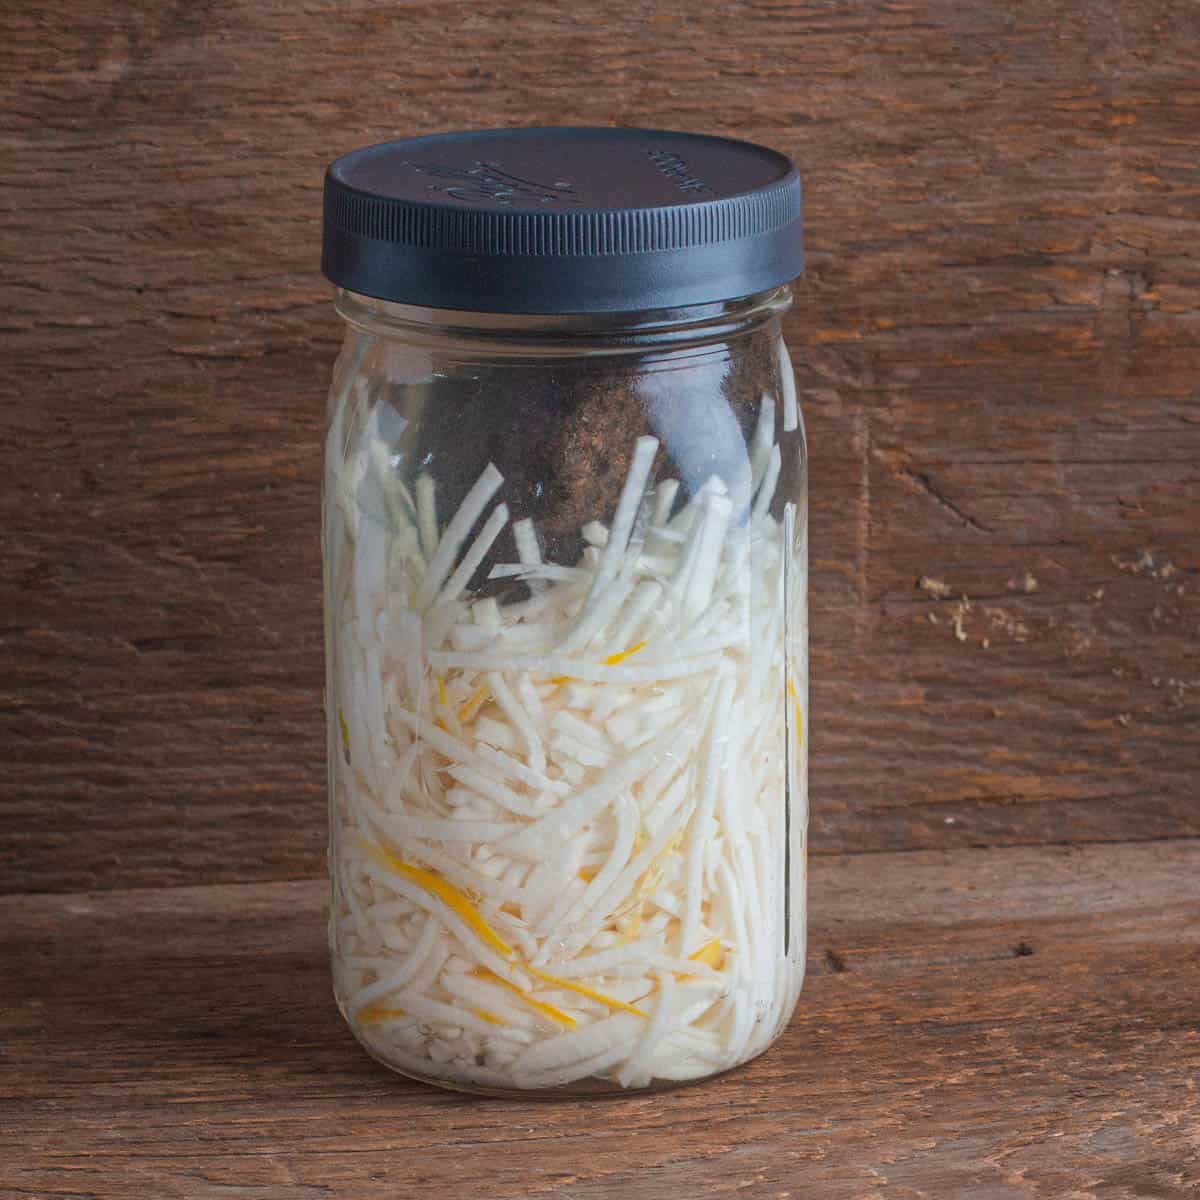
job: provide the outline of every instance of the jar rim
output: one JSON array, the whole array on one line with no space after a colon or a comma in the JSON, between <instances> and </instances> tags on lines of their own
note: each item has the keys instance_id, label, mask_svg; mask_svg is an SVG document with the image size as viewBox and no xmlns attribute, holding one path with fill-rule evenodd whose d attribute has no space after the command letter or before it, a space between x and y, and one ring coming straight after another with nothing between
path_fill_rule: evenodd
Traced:
<instances>
[{"instance_id":1,"label":"jar rim","mask_svg":"<svg viewBox=\"0 0 1200 1200\"><path fill-rule=\"evenodd\" d=\"M379 299L340 287L335 298L335 310L353 328L388 340L424 344L451 343L460 350L473 346L495 354L525 354L537 347L538 353L584 354L643 353L651 349L690 347L746 334L781 318L791 307L793 296L788 284L734 299L701 304L633 311L535 314L432 308Z\"/></svg>"}]
</instances>

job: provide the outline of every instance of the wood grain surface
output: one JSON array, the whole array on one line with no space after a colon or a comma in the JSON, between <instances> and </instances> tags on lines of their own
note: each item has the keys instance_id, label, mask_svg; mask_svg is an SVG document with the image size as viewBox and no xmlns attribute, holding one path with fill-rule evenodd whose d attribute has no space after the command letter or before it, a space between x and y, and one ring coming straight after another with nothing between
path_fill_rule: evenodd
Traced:
<instances>
[{"instance_id":1,"label":"wood grain surface","mask_svg":"<svg viewBox=\"0 0 1200 1200\"><path fill-rule=\"evenodd\" d=\"M318 528L318 437L338 327L317 269L321 170L340 151L378 139L456 127L537 122L647 124L749 136L795 155L805 174L810 265L789 324L813 448L813 845L815 853L1199 836L1200 403L1199 6L1186 0L1047 0L1039 4L690 2L538 3L199 0L189 3L35 0L0 11L0 473L0 748L0 892L314 877L323 869Z\"/></svg>"},{"instance_id":2,"label":"wood grain surface","mask_svg":"<svg viewBox=\"0 0 1200 1200\"><path fill-rule=\"evenodd\" d=\"M443 1200L689 1200L693 1197L1021 1200L1052 1196L1091 1200L1185 1200L1200 1191L1200 886L1200 842L830 856L814 862L810 975L796 1020L777 1046L752 1065L712 1083L657 1096L600 1101L485 1102L407 1083L369 1060L345 1029L330 997L322 929L324 888L314 881L0 898L0 957L16 967L0 977L0 1198L119 1198Z\"/></svg>"}]
</instances>

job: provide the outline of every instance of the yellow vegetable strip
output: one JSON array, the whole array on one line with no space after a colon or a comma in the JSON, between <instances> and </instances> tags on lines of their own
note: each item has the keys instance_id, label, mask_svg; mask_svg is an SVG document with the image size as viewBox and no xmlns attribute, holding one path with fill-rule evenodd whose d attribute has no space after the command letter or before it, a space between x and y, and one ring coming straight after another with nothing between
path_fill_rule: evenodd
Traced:
<instances>
[{"instance_id":1,"label":"yellow vegetable strip","mask_svg":"<svg viewBox=\"0 0 1200 1200\"><path fill-rule=\"evenodd\" d=\"M379 1023L386 1020L401 1018L407 1014L402 1009L376 1005L368 1005L357 1013L355 1019L360 1023L365 1025Z\"/></svg>"},{"instance_id":2,"label":"yellow vegetable strip","mask_svg":"<svg viewBox=\"0 0 1200 1200\"><path fill-rule=\"evenodd\" d=\"M342 710L340 708L337 714L343 746L348 750L350 743L350 733L347 721Z\"/></svg>"},{"instance_id":3,"label":"yellow vegetable strip","mask_svg":"<svg viewBox=\"0 0 1200 1200\"><path fill-rule=\"evenodd\" d=\"M643 1017L647 1017L643 1011L623 1001L571 980L554 976L528 964L521 963L522 968L544 982L567 990L593 1000L611 1008L631 1013Z\"/></svg>"},{"instance_id":4,"label":"yellow vegetable strip","mask_svg":"<svg viewBox=\"0 0 1200 1200\"><path fill-rule=\"evenodd\" d=\"M479 710L491 695L490 689L485 686L481 686L463 703L458 712L460 722L466 723L472 720Z\"/></svg>"},{"instance_id":5,"label":"yellow vegetable strip","mask_svg":"<svg viewBox=\"0 0 1200 1200\"><path fill-rule=\"evenodd\" d=\"M476 1016L488 1023L497 1026L502 1026L506 1023L494 1014L482 1009L474 1009L473 1011Z\"/></svg>"},{"instance_id":6,"label":"yellow vegetable strip","mask_svg":"<svg viewBox=\"0 0 1200 1200\"><path fill-rule=\"evenodd\" d=\"M435 679L438 693L439 703L443 706L448 706L448 700L447 693L443 676L439 673L435 673Z\"/></svg>"},{"instance_id":7,"label":"yellow vegetable strip","mask_svg":"<svg viewBox=\"0 0 1200 1200\"><path fill-rule=\"evenodd\" d=\"M639 900L622 927L622 934L618 944L622 945L630 943L637 936L641 929L644 900Z\"/></svg>"},{"instance_id":8,"label":"yellow vegetable strip","mask_svg":"<svg viewBox=\"0 0 1200 1200\"><path fill-rule=\"evenodd\" d=\"M610 655L601 660L601 664L605 666L615 666L637 653L648 644L648 639L639 642L625 650ZM573 676L564 675L553 677L548 681L555 686L560 686L573 680Z\"/></svg>"},{"instance_id":9,"label":"yellow vegetable strip","mask_svg":"<svg viewBox=\"0 0 1200 1200\"><path fill-rule=\"evenodd\" d=\"M639 642L627 649L623 651L612 654L602 660L603 665L610 666L614 666L619 664L637 653L647 645L648 639Z\"/></svg>"},{"instance_id":10,"label":"yellow vegetable strip","mask_svg":"<svg viewBox=\"0 0 1200 1200\"><path fill-rule=\"evenodd\" d=\"M803 720L801 707L799 697L793 679L789 673L787 681L787 690L793 701L794 710L798 743L803 745Z\"/></svg>"},{"instance_id":11,"label":"yellow vegetable strip","mask_svg":"<svg viewBox=\"0 0 1200 1200\"><path fill-rule=\"evenodd\" d=\"M553 1006L537 1000L508 980L486 969L475 971L478 977L497 983L517 995L525 1004L553 1020L568 1027L573 1028L577 1026L576 1020L568 1014Z\"/></svg>"},{"instance_id":12,"label":"yellow vegetable strip","mask_svg":"<svg viewBox=\"0 0 1200 1200\"><path fill-rule=\"evenodd\" d=\"M465 894L445 879L423 868L406 863L385 849L368 843L367 850L375 861L386 868L394 871L434 895L460 916L487 945L505 957L511 957L514 951L485 920Z\"/></svg>"},{"instance_id":13,"label":"yellow vegetable strip","mask_svg":"<svg viewBox=\"0 0 1200 1200\"><path fill-rule=\"evenodd\" d=\"M688 956L689 961L699 962L716 969L721 958L721 941L719 937L715 937Z\"/></svg>"}]
</instances>

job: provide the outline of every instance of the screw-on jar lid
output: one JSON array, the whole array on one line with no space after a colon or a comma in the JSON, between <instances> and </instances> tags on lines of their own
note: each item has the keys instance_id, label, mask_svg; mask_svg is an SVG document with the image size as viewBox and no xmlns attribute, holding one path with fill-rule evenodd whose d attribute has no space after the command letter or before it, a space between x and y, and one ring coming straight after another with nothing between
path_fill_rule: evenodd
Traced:
<instances>
[{"instance_id":1,"label":"screw-on jar lid","mask_svg":"<svg viewBox=\"0 0 1200 1200\"><path fill-rule=\"evenodd\" d=\"M506 129L443 134L361 148L339 159L326 171L322 272L337 285L374 297L426 307L513 313L564 313L628 311L686 306L751 295L790 281L802 271L801 186L797 168L784 154L747 142L679 132L587 127Z\"/></svg>"}]
</instances>

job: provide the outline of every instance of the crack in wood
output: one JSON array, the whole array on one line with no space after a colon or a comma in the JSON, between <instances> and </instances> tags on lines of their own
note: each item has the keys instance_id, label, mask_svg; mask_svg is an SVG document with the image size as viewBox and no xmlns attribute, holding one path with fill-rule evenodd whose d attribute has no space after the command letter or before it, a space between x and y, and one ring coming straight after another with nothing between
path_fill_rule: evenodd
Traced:
<instances>
[{"instance_id":1,"label":"crack in wood","mask_svg":"<svg viewBox=\"0 0 1200 1200\"><path fill-rule=\"evenodd\" d=\"M994 530L968 513L950 498L932 479L928 473L916 470L907 466L901 466L897 472L900 476L914 484L932 499L940 507L951 514L964 526L982 534L993 534Z\"/></svg>"}]
</instances>

